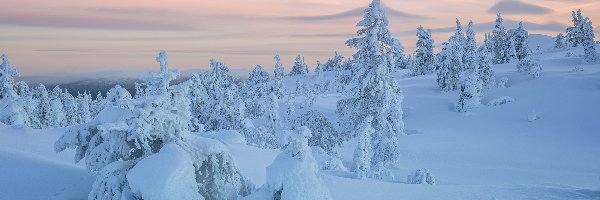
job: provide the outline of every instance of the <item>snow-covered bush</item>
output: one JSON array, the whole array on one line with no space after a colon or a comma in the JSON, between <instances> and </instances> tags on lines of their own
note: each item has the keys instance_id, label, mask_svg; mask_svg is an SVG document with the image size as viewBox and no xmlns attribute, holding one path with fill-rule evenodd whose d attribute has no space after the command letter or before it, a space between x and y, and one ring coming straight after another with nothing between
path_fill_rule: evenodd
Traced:
<instances>
[{"instance_id":1,"label":"snow-covered bush","mask_svg":"<svg viewBox=\"0 0 600 200\"><path fill-rule=\"evenodd\" d=\"M502 105L516 101L515 100L515 99L511 97L507 96L504 96L500 97L493 99L488 102L487 106L497 106Z\"/></svg>"},{"instance_id":2,"label":"snow-covered bush","mask_svg":"<svg viewBox=\"0 0 600 200\"><path fill-rule=\"evenodd\" d=\"M584 70L584 68L580 66L576 66L570 71L574 73L579 72L583 72Z\"/></svg>"},{"instance_id":3,"label":"snow-covered bush","mask_svg":"<svg viewBox=\"0 0 600 200\"><path fill-rule=\"evenodd\" d=\"M497 87L500 88L505 88L509 87L507 85L509 79L507 78L509 77L502 77L497 83Z\"/></svg>"},{"instance_id":4,"label":"snow-covered bush","mask_svg":"<svg viewBox=\"0 0 600 200\"><path fill-rule=\"evenodd\" d=\"M346 167L345 167L341 158L336 154L332 155L321 148L317 146L312 146L314 147L311 147L313 155L317 161L318 165L321 170L334 170L347 171Z\"/></svg>"},{"instance_id":5,"label":"snow-covered bush","mask_svg":"<svg viewBox=\"0 0 600 200\"><path fill-rule=\"evenodd\" d=\"M524 58L524 59L519 61L517 65L517 68L519 72L526 72L534 79L540 77L541 75L542 68L540 64L539 65L539 60L535 59L530 57L532 56L528 56Z\"/></svg>"},{"instance_id":6,"label":"snow-covered bush","mask_svg":"<svg viewBox=\"0 0 600 200\"><path fill-rule=\"evenodd\" d=\"M348 139L338 132L328 118L326 117L320 112L316 110L311 110L300 117L298 120L297 126L305 126L311 130L312 130L312 136L308 142L309 146L317 146L321 148L330 154L334 154L334 149L342 144L342 142Z\"/></svg>"},{"instance_id":7,"label":"snow-covered bush","mask_svg":"<svg viewBox=\"0 0 600 200\"><path fill-rule=\"evenodd\" d=\"M318 164L312 154L308 144L308 139L310 136L310 130L305 127L300 127L291 134L289 134L288 143L282 153L277 156L271 165L267 167L267 182L260 189L260 190L244 199L251 200L269 200L273 199L288 200L312 199L327 200L332 199L328 189L320 179Z\"/></svg>"},{"instance_id":8,"label":"snow-covered bush","mask_svg":"<svg viewBox=\"0 0 600 200\"><path fill-rule=\"evenodd\" d=\"M527 118L527 119L529 122L533 122L539 119L540 119L540 118L536 111L534 110L532 110L532 111L528 113Z\"/></svg>"},{"instance_id":9,"label":"snow-covered bush","mask_svg":"<svg viewBox=\"0 0 600 200\"><path fill-rule=\"evenodd\" d=\"M412 184L425 184L434 185L436 184L436 180L432 173L427 169L419 169L417 170L407 177L407 183Z\"/></svg>"}]
</instances>

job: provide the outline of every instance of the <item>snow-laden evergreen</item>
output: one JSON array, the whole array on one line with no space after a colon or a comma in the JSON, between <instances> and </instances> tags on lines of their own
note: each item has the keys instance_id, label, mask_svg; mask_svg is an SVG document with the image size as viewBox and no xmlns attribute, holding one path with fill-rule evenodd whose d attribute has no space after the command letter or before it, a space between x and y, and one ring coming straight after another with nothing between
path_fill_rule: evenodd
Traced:
<instances>
[{"instance_id":1,"label":"snow-laden evergreen","mask_svg":"<svg viewBox=\"0 0 600 200\"><path fill-rule=\"evenodd\" d=\"M565 35L564 37L563 33L559 33L556 37L554 47L556 49L562 49L566 47L565 40Z\"/></svg>"},{"instance_id":2,"label":"snow-laden evergreen","mask_svg":"<svg viewBox=\"0 0 600 200\"><path fill-rule=\"evenodd\" d=\"M478 62L478 54L473 22L471 21L467 26L465 47L464 56L464 69L460 71L460 81L459 85L460 93L458 101L456 106L456 110L460 112L466 112L471 110L480 106L481 102L480 102L483 95L483 84L481 79L479 70L480 66Z\"/></svg>"},{"instance_id":3,"label":"snow-laden evergreen","mask_svg":"<svg viewBox=\"0 0 600 200\"><path fill-rule=\"evenodd\" d=\"M14 77L18 76L19 72L12 66L8 57L3 54L0 58L2 60L2 64L0 66L0 122L9 125L16 125L25 126L29 125L29 117L26 110L27 104L19 96L15 90L16 86L14 81Z\"/></svg>"},{"instance_id":4,"label":"snow-laden evergreen","mask_svg":"<svg viewBox=\"0 0 600 200\"><path fill-rule=\"evenodd\" d=\"M431 35L431 30L426 30L420 25L417 30L417 34L416 51L414 57L414 62L411 73L414 75L424 75L428 74L433 73L435 69L434 62L434 52L433 54L434 46L434 42Z\"/></svg>"},{"instance_id":5,"label":"snow-laden evergreen","mask_svg":"<svg viewBox=\"0 0 600 200\"><path fill-rule=\"evenodd\" d=\"M521 21L518 28L516 29L511 29L509 32L510 37L513 42L515 52L515 56L518 61L521 61L531 53L531 51L529 47L529 35L528 31L523 28L523 24Z\"/></svg>"},{"instance_id":6,"label":"snow-laden evergreen","mask_svg":"<svg viewBox=\"0 0 600 200\"><path fill-rule=\"evenodd\" d=\"M343 135L336 130L332 122L320 112L316 110L312 110L299 117L297 125L295 126L304 126L312 130L312 137L308 141L309 146L317 146L319 147L329 154L333 155L335 153L334 149L338 147L348 138Z\"/></svg>"},{"instance_id":7,"label":"snow-laden evergreen","mask_svg":"<svg viewBox=\"0 0 600 200\"><path fill-rule=\"evenodd\" d=\"M372 141L373 157L371 164L371 169L376 171L373 178L393 178L389 172L390 168L395 166L400 154L398 143L399 137L404 135L404 127L402 107L402 94L396 81L391 78L390 72L393 67L390 61L394 59L392 52L393 39L387 27L388 22L379 0L374 0L365 11L364 18L357 25L363 28L356 33L358 37L348 40L345 44L358 50L353 56L353 84L345 99L338 101L337 112L344 128L354 136L365 117L370 116L374 118L371 125L375 130Z\"/></svg>"},{"instance_id":8,"label":"snow-laden evergreen","mask_svg":"<svg viewBox=\"0 0 600 200\"><path fill-rule=\"evenodd\" d=\"M304 60L304 57L300 55L298 55L295 59L294 65L293 66L289 74L289 76L293 76L298 75L308 74L308 67Z\"/></svg>"},{"instance_id":9,"label":"snow-laden evergreen","mask_svg":"<svg viewBox=\"0 0 600 200\"><path fill-rule=\"evenodd\" d=\"M355 150L353 159L355 167L354 171L355 171L356 178L363 179L369 177L371 174L370 166L371 168L371 154L372 148L371 144L372 138L371 136L374 134L375 130L371 126L372 121L374 117L367 116L359 128L358 135L358 144Z\"/></svg>"},{"instance_id":10,"label":"snow-laden evergreen","mask_svg":"<svg viewBox=\"0 0 600 200\"><path fill-rule=\"evenodd\" d=\"M443 43L441 52L437 56L436 66L437 72L437 83L439 87L442 91L453 91L459 89L460 72L465 68L465 56L464 58L465 50L465 41L466 39L462 31L462 28L459 20L456 18L456 29L455 34L451 36L448 42Z\"/></svg>"},{"instance_id":11,"label":"snow-laden evergreen","mask_svg":"<svg viewBox=\"0 0 600 200\"><path fill-rule=\"evenodd\" d=\"M492 67L493 63L493 53L491 48L491 43L487 34L486 34L484 42L484 44L479 47L478 52L478 56L479 69L480 79L484 88L488 88L494 85L495 83L495 73Z\"/></svg>"},{"instance_id":12,"label":"snow-laden evergreen","mask_svg":"<svg viewBox=\"0 0 600 200\"><path fill-rule=\"evenodd\" d=\"M281 64L281 59L279 54L277 54L274 56L275 64L274 71L274 75L275 79L280 79L284 77L284 67L282 63Z\"/></svg>"},{"instance_id":13,"label":"snow-laden evergreen","mask_svg":"<svg viewBox=\"0 0 600 200\"><path fill-rule=\"evenodd\" d=\"M510 41L511 41L510 36L504 25L504 21L501 14L497 14L497 18L495 24L494 29L492 32L492 36L491 40L493 45L494 61L495 64L499 64L508 63L512 61L514 54L512 54L512 50L513 46Z\"/></svg>"},{"instance_id":14,"label":"snow-laden evergreen","mask_svg":"<svg viewBox=\"0 0 600 200\"><path fill-rule=\"evenodd\" d=\"M344 70L343 67L344 67L343 65L344 57L336 52L335 52L334 56L326 61L322 66L322 71L331 71Z\"/></svg>"},{"instance_id":15,"label":"snow-laden evergreen","mask_svg":"<svg viewBox=\"0 0 600 200\"><path fill-rule=\"evenodd\" d=\"M591 62L595 61L599 59L596 53L595 44L596 46L595 38L595 34L593 28L592 22L588 17L584 17L581 10L576 11L578 12L572 11L573 23L573 27L567 28L567 40L570 46L576 47L581 44L583 46L585 55L585 62Z\"/></svg>"}]
</instances>

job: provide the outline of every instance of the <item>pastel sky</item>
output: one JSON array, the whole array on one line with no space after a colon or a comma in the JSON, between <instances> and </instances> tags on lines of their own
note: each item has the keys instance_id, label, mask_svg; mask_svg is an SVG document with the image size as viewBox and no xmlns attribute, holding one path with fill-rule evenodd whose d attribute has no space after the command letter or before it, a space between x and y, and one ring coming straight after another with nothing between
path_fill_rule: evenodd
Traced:
<instances>
[{"instance_id":1,"label":"pastel sky","mask_svg":"<svg viewBox=\"0 0 600 200\"><path fill-rule=\"evenodd\" d=\"M8 54L13 64L25 75L71 74L120 70L133 71L158 69L153 57L161 50L169 51L169 62L172 67L184 70L206 67L212 57L224 62L232 68L250 68L257 64L269 69L273 67L273 54L280 53L288 70L297 54L303 54L311 69L317 60L325 61L337 51L346 56L350 56L354 50L344 46L344 41L353 36L357 29L355 24L362 16L362 11L371 0L172 0L168 1L148 0L0 0L0 52ZM600 38L600 0L504 0L500 1L476 0L383 0L390 23L390 29L410 52L415 46L415 31L419 24L433 30L434 39L438 44L446 40L453 30L455 18L460 18L466 26L470 18L475 22L479 36L491 30L496 12L502 12L509 28L515 28L517 21L524 21L530 33L540 33L554 36L571 24L570 11L580 8L595 23L595 31Z\"/></svg>"}]
</instances>

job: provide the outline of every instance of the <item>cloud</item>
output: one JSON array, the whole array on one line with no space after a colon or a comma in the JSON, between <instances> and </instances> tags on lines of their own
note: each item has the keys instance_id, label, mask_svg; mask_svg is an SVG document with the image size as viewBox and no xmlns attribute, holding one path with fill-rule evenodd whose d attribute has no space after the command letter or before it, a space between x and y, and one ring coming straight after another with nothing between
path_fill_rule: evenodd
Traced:
<instances>
[{"instance_id":1,"label":"cloud","mask_svg":"<svg viewBox=\"0 0 600 200\"><path fill-rule=\"evenodd\" d=\"M138 20L118 18L88 16L76 15L52 14L17 12L0 12L0 24L31 26L58 27L69 28L84 28L107 29L147 30L194 30L191 27L174 23L159 22L148 20Z\"/></svg>"},{"instance_id":2,"label":"cloud","mask_svg":"<svg viewBox=\"0 0 600 200\"><path fill-rule=\"evenodd\" d=\"M563 24L558 22L540 23L536 23L523 21L523 25L526 30L530 31L550 31L563 32L568 27ZM474 23L474 27L477 32L490 32L494 29L495 21L490 22L480 23ZM455 31L456 27L454 25L449 27L435 28L431 30L433 34L438 33L450 33ZM504 26L508 29L518 28L519 21L510 20L504 19ZM417 32L412 30L410 31L404 31L398 33L404 35L413 35ZM467 28L466 27L465 23L463 23L463 29Z\"/></svg>"},{"instance_id":3,"label":"cloud","mask_svg":"<svg viewBox=\"0 0 600 200\"><path fill-rule=\"evenodd\" d=\"M144 7L125 7L121 8L113 7L86 7L88 8L83 8L83 10L101 13L115 14L134 15L163 15L173 13L172 11L165 9L150 8Z\"/></svg>"},{"instance_id":4,"label":"cloud","mask_svg":"<svg viewBox=\"0 0 600 200\"><path fill-rule=\"evenodd\" d=\"M352 18L358 18L364 15L364 8L360 7L362 8L358 8L338 13L326 15L301 16L283 17L285 19L295 21L315 21L336 20ZM409 13L393 9L393 8L383 5L385 12L387 17L396 17L404 19L408 19L412 20L419 19L427 19L427 17L419 15Z\"/></svg>"},{"instance_id":5,"label":"cloud","mask_svg":"<svg viewBox=\"0 0 600 200\"><path fill-rule=\"evenodd\" d=\"M525 3L518 0L501 0L488 9L488 12L493 14L497 13L510 14L547 14L553 12L550 9L540 6Z\"/></svg>"}]
</instances>

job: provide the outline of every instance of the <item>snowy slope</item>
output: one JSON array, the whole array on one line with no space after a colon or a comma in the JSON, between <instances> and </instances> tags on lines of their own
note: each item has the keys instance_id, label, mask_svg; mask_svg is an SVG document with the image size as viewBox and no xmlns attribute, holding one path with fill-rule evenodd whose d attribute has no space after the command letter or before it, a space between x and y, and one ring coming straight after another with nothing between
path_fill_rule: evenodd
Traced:
<instances>
[{"instance_id":1,"label":"snowy slope","mask_svg":"<svg viewBox=\"0 0 600 200\"><path fill-rule=\"evenodd\" d=\"M565 57L568 50L576 56L584 53L580 49L558 50L549 51L539 55L544 70L540 78L533 80L525 74L517 73L515 64L495 65L496 79L508 77L508 88L492 88L485 91L484 104L498 97L508 96L516 100L508 104L490 107L485 106L470 113L458 113L453 108L458 96L457 92L443 93L437 87L434 75L409 77L403 72L396 74L404 93L405 124L409 135L401 137L401 166L395 171L396 181L362 180L354 179L340 173L325 171L322 177L335 199L478 199L489 200L495 198L499 200L512 199L600 199L600 63L590 64L584 63L580 57ZM72 152L55 154L52 145L60 133L60 129L46 130L31 130L0 126L0 199L86 199L92 180L81 165L72 163ZM259 186L265 182L265 167L271 164L281 150L266 150L239 144L227 144L241 172ZM297 115L316 108L335 122L335 105L340 96L336 94L319 95L313 107L296 109ZM407 175L419 168L428 168L437 178L437 185L411 185L404 183ZM319 78L314 74L304 78L296 77L287 78L285 85L292 90L298 78L311 83L334 78L334 74L328 73ZM351 140L338 150L350 170L355 141ZM531 113L535 113L539 119L532 121L527 120ZM585 69L579 72L572 71L576 66ZM295 103L302 104L302 98L298 98ZM281 102L282 117L285 105Z\"/></svg>"}]
</instances>

